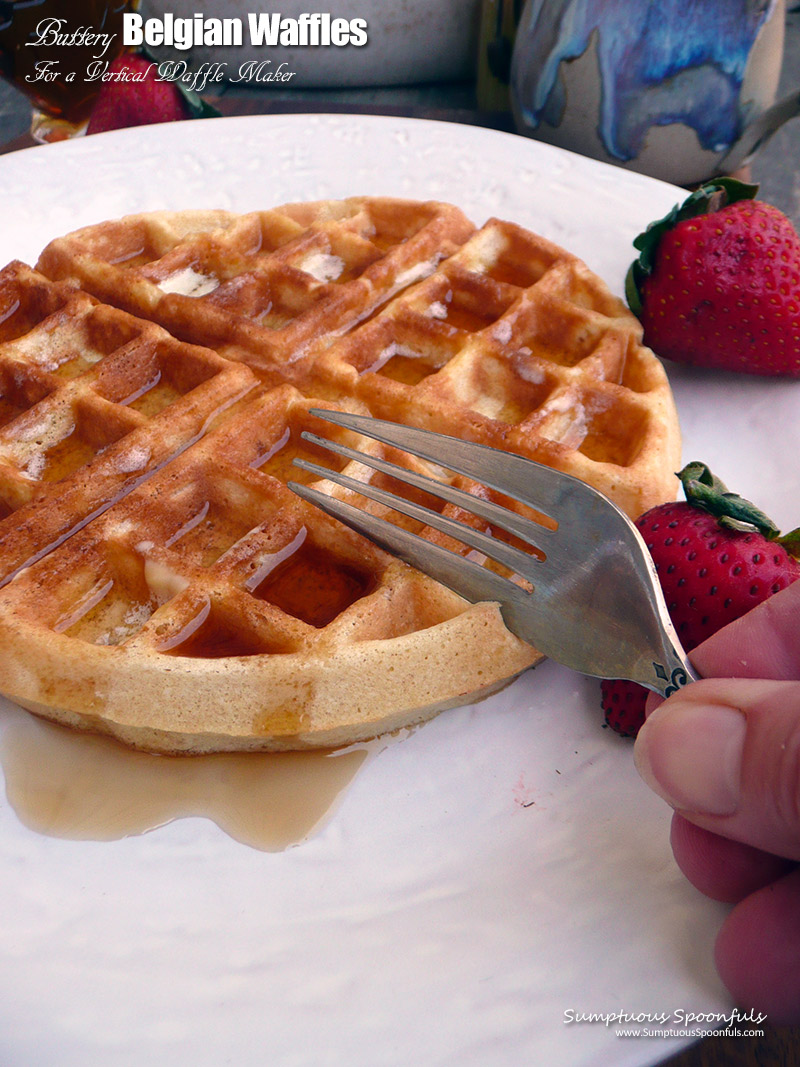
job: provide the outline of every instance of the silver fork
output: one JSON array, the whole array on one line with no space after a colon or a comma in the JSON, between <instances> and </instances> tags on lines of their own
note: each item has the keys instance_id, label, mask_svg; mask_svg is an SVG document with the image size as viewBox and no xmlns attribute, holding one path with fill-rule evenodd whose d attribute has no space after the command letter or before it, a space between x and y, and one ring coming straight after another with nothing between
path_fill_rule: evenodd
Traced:
<instances>
[{"instance_id":1,"label":"silver fork","mask_svg":"<svg viewBox=\"0 0 800 1067\"><path fill-rule=\"evenodd\" d=\"M497 601L507 627L546 656L583 674L604 678L627 678L665 696L696 677L670 620L651 557L634 524L602 494L577 479L517 455L432 432L358 415L315 409L313 415L463 475L525 505L551 520L549 525L539 524L502 506L393 463L305 431L301 437L322 448L368 466L470 512L538 550L537 556L420 504L298 457L295 465L441 531L503 566L527 583L527 588L471 560L314 488L289 481L291 490L471 602Z\"/></svg>"}]
</instances>

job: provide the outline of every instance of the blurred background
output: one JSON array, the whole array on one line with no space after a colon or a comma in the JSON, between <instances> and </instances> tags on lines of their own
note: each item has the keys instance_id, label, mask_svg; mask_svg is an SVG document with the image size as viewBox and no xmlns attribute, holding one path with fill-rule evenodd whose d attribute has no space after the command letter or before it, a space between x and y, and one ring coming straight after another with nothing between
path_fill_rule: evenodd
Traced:
<instances>
[{"instance_id":1,"label":"blurred background","mask_svg":"<svg viewBox=\"0 0 800 1067\"><path fill-rule=\"evenodd\" d=\"M504 79L510 62L510 44L521 5L513 0L444 0L434 5L427 0L407 0L403 5L386 5L379 0L352 0L353 12L336 10L345 17L357 13L368 19L371 43L363 50L348 49L347 64L327 70L324 63L339 49L309 49L288 56L290 69L298 70L289 87L273 84L254 86L223 83L206 87L203 96L224 114L300 111L351 110L406 115L474 123L512 131L514 126ZM760 183L760 197L784 210L800 227L800 122L792 120L776 133L751 164L752 179ZM30 102L8 82L0 79L0 151L23 146L30 123ZM786 16L785 48L778 96L800 86L800 5L790 4ZM255 7L246 0L228 0L224 14L244 16ZM178 16L196 10L193 0L173 0L166 6ZM219 49L197 54L191 60L195 68L203 59L218 58ZM159 8L158 0L143 0L141 9L144 16ZM430 48L431 41L447 41L447 47ZM234 50L237 64L242 50Z\"/></svg>"}]
</instances>

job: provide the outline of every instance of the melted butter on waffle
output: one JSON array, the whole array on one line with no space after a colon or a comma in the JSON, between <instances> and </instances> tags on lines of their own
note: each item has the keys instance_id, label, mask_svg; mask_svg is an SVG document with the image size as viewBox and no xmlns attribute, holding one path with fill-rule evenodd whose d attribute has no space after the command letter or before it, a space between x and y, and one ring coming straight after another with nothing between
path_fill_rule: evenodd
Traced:
<instances>
[{"instance_id":1,"label":"melted butter on waffle","mask_svg":"<svg viewBox=\"0 0 800 1067\"><path fill-rule=\"evenodd\" d=\"M674 407L663 368L641 342L640 325L576 257L513 224L492 220L479 230L450 205L369 198L288 206L247 215L196 211L135 216L94 226L51 242L34 270L17 263L0 272L0 656L4 692L24 706L67 725L109 733L136 747L169 753L341 746L416 722L495 690L541 657L505 630L496 604L470 605L298 499L285 483L312 477L291 464L295 457L319 459L301 431L318 428L308 409L323 406L377 415L511 450L576 475L605 492L632 516L673 495L679 440ZM398 461L398 453L343 430L325 430L343 442ZM346 472L364 480L384 477L352 462ZM322 488L341 497L349 492L328 482ZM479 487L436 470L472 492Z\"/></svg>"}]
</instances>

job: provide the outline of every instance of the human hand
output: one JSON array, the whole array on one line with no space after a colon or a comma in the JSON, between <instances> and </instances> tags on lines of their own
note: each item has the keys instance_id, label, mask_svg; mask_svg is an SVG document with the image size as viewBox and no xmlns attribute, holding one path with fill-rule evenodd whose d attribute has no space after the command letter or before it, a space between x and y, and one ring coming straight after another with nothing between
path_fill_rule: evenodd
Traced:
<instances>
[{"instance_id":1,"label":"human hand","mask_svg":"<svg viewBox=\"0 0 800 1067\"><path fill-rule=\"evenodd\" d=\"M655 698L647 706L654 709L639 733L635 748L636 765L645 781L675 809L671 838L675 859L688 879L707 896L735 904L718 935L715 954L718 973L740 1006L766 1012L772 1025L800 1024L800 698L800 585L799 581L723 629L693 651L691 660L704 679L679 691L660 705Z\"/></svg>"}]
</instances>

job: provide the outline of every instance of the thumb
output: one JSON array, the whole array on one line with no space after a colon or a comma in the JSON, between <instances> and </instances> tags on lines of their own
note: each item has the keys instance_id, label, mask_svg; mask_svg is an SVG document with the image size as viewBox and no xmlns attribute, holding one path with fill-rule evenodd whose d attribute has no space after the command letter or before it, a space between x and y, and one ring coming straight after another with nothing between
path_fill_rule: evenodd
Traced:
<instances>
[{"instance_id":1,"label":"thumb","mask_svg":"<svg viewBox=\"0 0 800 1067\"><path fill-rule=\"evenodd\" d=\"M641 728L634 749L637 768L646 782L688 820L718 834L792 860L800 860L800 682L726 678L700 681L680 691L658 707Z\"/></svg>"}]
</instances>

